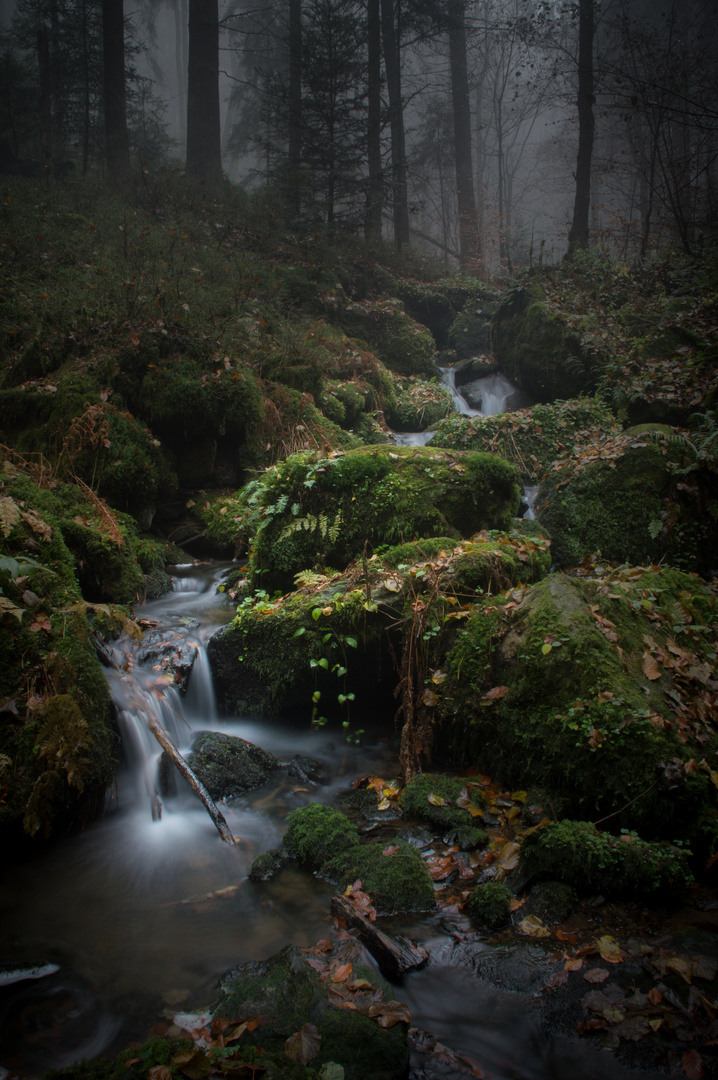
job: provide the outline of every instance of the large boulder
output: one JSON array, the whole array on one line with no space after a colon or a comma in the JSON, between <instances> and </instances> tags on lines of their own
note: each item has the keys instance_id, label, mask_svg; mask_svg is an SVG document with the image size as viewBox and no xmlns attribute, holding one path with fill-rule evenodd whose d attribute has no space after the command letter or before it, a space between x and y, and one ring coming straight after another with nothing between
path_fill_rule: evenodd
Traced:
<instances>
[{"instance_id":1,"label":"large boulder","mask_svg":"<svg viewBox=\"0 0 718 1080\"><path fill-rule=\"evenodd\" d=\"M436 426L431 446L460 450L495 451L510 461L515 461L525 481L537 483L558 458L574 450L579 454L582 447L602 436L619 433L620 425L606 405L597 398L584 397L566 401L559 401L483 417L452 416L440 421Z\"/></svg>"},{"instance_id":2,"label":"large boulder","mask_svg":"<svg viewBox=\"0 0 718 1080\"><path fill-rule=\"evenodd\" d=\"M358 715L386 715L390 723L395 709L396 657L401 655L403 634L413 625L414 604L427 598L445 597L435 620L437 624L467 615L457 604L523 581L535 581L549 571L550 555L547 538L520 530L502 534L480 534L459 543L447 536L396 545L341 575L308 574L306 583L291 593L271 600L263 593L244 599L232 623L216 632L209 641L208 651L219 708L227 712L268 716L300 716L320 723L327 719L349 722L349 710Z\"/></svg>"},{"instance_id":3,"label":"large boulder","mask_svg":"<svg viewBox=\"0 0 718 1080\"><path fill-rule=\"evenodd\" d=\"M449 673L438 691L442 721L440 743L460 760L472 756L476 766L512 788L543 789L542 801L557 813L594 820L610 817L612 827L638 828L647 836L703 842L713 834L714 776L705 756L713 737L709 725L715 688L711 657L716 646L714 590L695 578L672 569L617 567L598 563L579 576L553 574L529 588L479 602L450 650L443 669Z\"/></svg>"},{"instance_id":4,"label":"large boulder","mask_svg":"<svg viewBox=\"0 0 718 1080\"><path fill-rule=\"evenodd\" d=\"M581 327L570 326L562 315L544 302L542 290L534 283L530 288L519 287L509 290L503 297L496 310L492 321L490 342L491 350L499 361L503 373L536 401L543 402L572 398L596 389L598 374L591 357L581 344Z\"/></svg>"},{"instance_id":5,"label":"large boulder","mask_svg":"<svg viewBox=\"0 0 718 1080\"><path fill-rule=\"evenodd\" d=\"M316 453L296 454L270 469L235 495L215 502L210 511L209 530L218 540L234 540L238 548L251 547L250 571L264 589L289 589L298 573L327 566L341 570L368 548L431 536L469 536L481 529L504 529L510 527L519 507L518 475L515 467L495 455L478 453L459 454L426 447L366 448L326 456Z\"/></svg>"},{"instance_id":6,"label":"large boulder","mask_svg":"<svg viewBox=\"0 0 718 1080\"><path fill-rule=\"evenodd\" d=\"M668 561L683 568L708 573L715 568L718 555L718 473L705 467L686 469L679 432L645 426L619 435L594 437L555 464L542 483L537 500L537 517L552 536L552 549L556 563L563 568L575 565L591 553L598 552L609 561L623 561L640 564Z\"/></svg>"},{"instance_id":7,"label":"large boulder","mask_svg":"<svg viewBox=\"0 0 718 1080\"><path fill-rule=\"evenodd\" d=\"M316 1069L333 1062L342 1067L345 1080L403 1080L408 1070L408 1010L400 1008L392 988L376 971L359 944L352 940L334 946L329 952L313 953L289 945L266 961L249 961L227 972L220 981L220 994L213 1006L213 1017L240 1022L246 1018L259 1018L259 1025L244 1034L243 1039L274 1054L285 1052L288 1039L303 1031L308 1064ZM364 981L365 987L354 992L346 986L346 965L350 965L350 983ZM390 1027L381 1026L381 1017L392 1017ZM339 982L333 980L333 973L338 973Z\"/></svg>"}]
</instances>

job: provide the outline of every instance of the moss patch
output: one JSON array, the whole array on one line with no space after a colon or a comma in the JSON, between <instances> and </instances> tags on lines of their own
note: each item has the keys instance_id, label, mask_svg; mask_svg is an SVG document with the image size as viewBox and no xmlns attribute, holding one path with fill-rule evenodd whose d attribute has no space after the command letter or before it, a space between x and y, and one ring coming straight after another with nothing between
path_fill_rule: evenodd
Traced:
<instances>
[{"instance_id":1,"label":"moss patch","mask_svg":"<svg viewBox=\"0 0 718 1080\"><path fill-rule=\"evenodd\" d=\"M441 689L445 730L464 760L473 747L477 765L511 787L546 786L564 812L594 818L611 813L614 825L636 826L650 836L681 837L711 836L714 792L707 774L668 765L704 755L707 735L688 720L698 683L690 691L670 658L672 648L682 648L684 670L714 651L715 590L677 571L617 569L573 578L554 574L525 591L507 595L502 602L484 599L458 634L446 660L449 676ZM700 742L691 745L691 729Z\"/></svg>"},{"instance_id":2,"label":"moss patch","mask_svg":"<svg viewBox=\"0 0 718 1080\"><path fill-rule=\"evenodd\" d=\"M668 844L644 842L634 833L625 833L619 837L601 832L589 822L563 821L543 827L526 836L521 849L520 869L527 877L550 879L566 883L581 893L643 900L666 901L679 899L692 880L685 851Z\"/></svg>"},{"instance_id":3,"label":"moss patch","mask_svg":"<svg viewBox=\"0 0 718 1080\"><path fill-rule=\"evenodd\" d=\"M413 846L403 843L387 845L379 841L363 844L356 844L345 850L339 849L337 853L325 863L320 872L324 877L337 881L342 889L359 879L363 892L369 895L373 905L379 915L395 914L401 912L430 910L436 905L433 884L421 855Z\"/></svg>"},{"instance_id":4,"label":"moss patch","mask_svg":"<svg viewBox=\"0 0 718 1080\"><path fill-rule=\"evenodd\" d=\"M287 831L284 838L285 849L311 870L318 870L342 849L356 845L358 841L357 829L344 814L332 808L319 804L313 803L307 806L292 812L287 819Z\"/></svg>"},{"instance_id":5,"label":"moss patch","mask_svg":"<svg viewBox=\"0 0 718 1080\"><path fill-rule=\"evenodd\" d=\"M224 541L233 530L237 543L251 545L250 567L266 587L289 588L297 572L326 565L343 568L369 544L396 543L421 536L470 535L481 528L507 528L518 509L519 492L516 472L505 460L476 452L461 455L424 448L398 447L393 450L365 449L327 457L314 454L297 454L267 472L247 486L236 496L213 506L208 525L211 534Z\"/></svg>"},{"instance_id":6,"label":"moss patch","mask_svg":"<svg viewBox=\"0 0 718 1080\"><path fill-rule=\"evenodd\" d=\"M464 908L470 917L480 924L494 930L509 924L511 916L511 907L512 893L505 884L497 882L487 882L477 886L471 893Z\"/></svg>"}]
</instances>

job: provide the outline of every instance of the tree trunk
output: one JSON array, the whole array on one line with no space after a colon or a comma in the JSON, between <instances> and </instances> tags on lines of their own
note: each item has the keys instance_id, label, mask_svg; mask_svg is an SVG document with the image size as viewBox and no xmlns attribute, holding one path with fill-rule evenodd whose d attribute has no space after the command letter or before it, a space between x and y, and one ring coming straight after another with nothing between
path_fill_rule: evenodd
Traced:
<instances>
[{"instance_id":1,"label":"tree trunk","mask_svg":"<svg viewBox=\"0 0 718 1080\"><path fill-rule=\"evenodd\" d=\"M594 40L594 27L593 0L579 0L578 108L579 130L576 176L576 184L573 219L569 234L566 259L570 260L578 249L587 249L589 241L589 222L591 167L595 123L593 110L594 96L593 48Z\"/></svg>"},{"instance_id":2,"label":"tree trunk","mask_svg":"<svg viewBox=\"0 0 718 1080\"><path fill-rule=\"evenodd\" d=\"M367 240L380 240L382 231L382 189L383 185L381 147L381 25L380 0L367 0L367 46L368 58L367 79L368 83L367 118L367 155L369 179L366 201L365 234Z\"/></svg>"},{"instance_id":3,"label":"tree trunk","mask_svg":"<svg viewBox=\"0 0 718 1080\"><path fill-rule=\"evenodd\" d=\"M51 77L49 39L47 28L43 27L38 31L37 43L40 81L40 143L43 165L51 166L52 158L52 142ZM17 141L15 147L15 155L17 158Z\"/></svg>"},{"instance_id":4,"label":"tree trunk","mask_svg":"<svg viewBox=\"0 0 718 1080\"><path fill-rule=\"evenodd\" d=\"M126 109L124 19L123 0L102 0L104 84L105 149L107 164L113 175L128 173L130 161Z\"/></svg>"},{"instance_id":5,"label":"tree trunk","mask_svg":"<svg viewBox=\"0 0 718 1080\"><path fill-rule=\"evenodd\" d=\"M220 187L222 176L219 88L219 37L218 0L189 0L189 44L186 172L188 176L205 184L211 191Z\"/></svg>"},{"instance_id":6,"label":"tree trunk","mask_svg":"<svg viewBox=\"0 0 718 1080\"><path fill-rule=\"evenodd\" d=\"M302 21L301 0L289 0L289 123L288 146L288 203L297 215L301 209L301 181L302 127Z\"/></svg>"},{"instance_id":7,"label":"tree trunk","mask_svg":"<svg viewBox=\"0 0 718 1080\"><path fill-rule=\"evenodd\" d=\"M175 41L174 57L175 61L175 74L177 82L177 105L178 127L180 135L180 151L184 157L186 153L187 86L187 71L188 61L187 38L187 25L188 15L187 0L176 0L174 7Z\"/></svg>"},{"instance_id":8,"label":"tree trunk","mask_svg":"<svg viewBox=\"0 0 718 1080\"><path fill-rule=\"evenodd\" d=\"M459 226L460 265L462 270L477 269L480 261L478 227L474 191L471 140L471 116L468 81L464 0L450 0L448 9L449 49L451 79L455 161Z\"/></svg>"},{"instance_id":9,"label":"tree trunk","mask_svg":"<svg viewBox=\"0 0 718 1080\"><path fill-rule=\"evenodd\" d=\"M392 197L394 232L395 243L398 250L409 245L409 224L406 155L403 110L401 95L400 46L400 36L395 21L393 0L381 0L381 13L383 46L389 104L391 139L392 185Z\"/></svg>"}]
</instances>

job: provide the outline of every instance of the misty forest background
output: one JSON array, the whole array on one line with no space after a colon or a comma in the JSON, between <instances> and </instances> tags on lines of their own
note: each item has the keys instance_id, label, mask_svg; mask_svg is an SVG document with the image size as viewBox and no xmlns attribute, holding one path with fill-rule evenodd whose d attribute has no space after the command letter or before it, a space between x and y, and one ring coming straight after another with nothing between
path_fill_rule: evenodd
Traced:
<instances>
[{"instance_id":1,"label":"misty forest background","mask_svg":"<svg viewBox=\"0 0 718 1080\"><path fill-rule=\"evenodd\" d=\"M511 274L517 267L554 262L590 241L623 260L669 245L693 254L710 240L715 221L718 85L716 4L705 0L582 0L578 3L522 0L161 0L17 0L4 8L0 42L0 171L25 175L53 174L56 179L99 171L116 183L132 168L148 170L171 160L214 192L228 179L249 186L267 186L281 196L297 225L359 231L368 239L391 238L400 250L410 245L475 274Z\"/></svg>"}]
</instances>

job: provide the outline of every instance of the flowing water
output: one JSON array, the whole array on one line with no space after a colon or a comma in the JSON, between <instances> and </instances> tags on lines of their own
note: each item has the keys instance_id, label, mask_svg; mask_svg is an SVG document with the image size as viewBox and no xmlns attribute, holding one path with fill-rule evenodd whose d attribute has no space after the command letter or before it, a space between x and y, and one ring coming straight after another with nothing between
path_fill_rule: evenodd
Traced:
<instances>
[{"instance_id":1,"label":"flowing water","mask_svg":"<svg viewBox=\"0 0 718 1080\"><path fill-rule=\"evenodd\" d=\"M360 774L396 775L398 763L392 750L378 738L356 747L325 730L313 732L266 721L218 718L204 644L212 632L233 615L233 608L216 589L225 567L178 567L172 593L137 610L154 639L171 640L174 650L194 650L196 657L184 699L161 679L149 647L123 639L113 645L114 668L108 673L121 727L123 763L104 818L79 836L67 839L39 858L11 868L0 888L0 1079L35 1080L45 1069L115 1052L132 1040L163 1032L176 1013L210 1005L220 973L242 961L267 958L287 944L310 945L333 933L329 913L332 886L300 870L285 869L272 881L255 886L246 877L253 857L280 841L286 812L311 800L330 802ZM487 956L509 988L512 953L478 942L457 953L470 926L465 916L438 913L408 922L395 919L391 930L409 933L428 946L431 958L427 969L409 975L397 992L410 1006L414 1022L457 1051L480 1062L494 1080L572 1080L577 1073L594 1080L618 1080L625 1075L611 1059L584 1048L577 1040L547 1036L532 1006L532 994L499 991L477 977L477 962ZM190 745L193 731L212 728L241 736L273 752L281 761L301 752L322 761L330 780L311 791L290 780L277 780L222 809L238 845L223 844L202 804L187 790L165 800L161 819L153 820L151 811L159 749L146 731L147 716L154 711L182 749ZM413 1051L410 1080L431 1080L458 1075L441 1057ZM537 985L547 962L544 952L529 947L519 961ZM392 716L375 718L390 731Z\"/></svg>"},{"instance_id":2,"label":"flowing water","mask_svg":"<svg viewBox=\"0 0 718 1080\"><path fill-rule=\"evenodd\" d=\"M132 1038L146 1039L149 1028L176 1009L210 1002L218 975L240 961L267 957L288 943L308 945L327 935L331 887L308 875L287 869L273 881L256 887L246 879L253 857L280 842L286 812L313 799L329 802L359 774L396 770L385 744L377 740L360 747L347 744L340 734L299 730L274 723L217 718L205 644L212 631L235 614L233 606L215 589L225 567L178 568L172 593L137 610L137 616L162 624L151 631L197 653L185 698L166 686L152 663L137 664L137 645L124 638L112 647L117 667L130 666L130 675L109 669L108 675L120 723L122 765L103 820L36 859L12 867L0 886L0 1080L14 1071L23 1078L117 1047ZM249 739L286 761L299 752L323 763L331 780L319 790L299 789L297 780L277 781L222 809L238 845L223 844L204 808L188 789L165 801L161 820L153 821L150 803L161 749L147 729L147 715L154 711L181 750L188 748L195 730L217 729Z\"/></svg>"},{"instance_id":3,"label":"flowing water","mask_svg":"<svg viewBox=\"0 0 718 1080\"><path fill-rule=\"evenodd\" d=\"M398 762L384 740L366 735L361 746L347 744L342 734L218 716L206 648L210 635L233 616L234 609L218 586L227 567L202 564L175 568L172 593L136 610L147 631L142 644L124 638L113 644L108 676L121 732L121 766L103 820L39 857L11 868L0 886L0 1080L16 1076L29 1080L81 1058L113 1053L132 1039L143 1040L176 1013L209 1005L220 973L242 961L266 958L287 944L309 945L331 933L329 910L332 886L298 870L286 869L270 882L254 886L246 876L253 857L280 842L287 811L312 800L329 802L361 774L397 775ZM577 1073L600 1080L625 1076L612 1060L593 1054L573 1040L547 1037L527 1002L527 995L500 991L482 981L453 948L470 927L464 917L437 914L393 929L410 933L428 945L431 957L428 967L407 977L399 993L410 1006L414 1020L457 1051L479 1060L495 1080L572 1080ZM160 748L148 728L148 717L158 717L181 751L189 749L195 731L213 729L240 736L287 760L299 752L320 760L330 780L312 791L284 778L221 808L238 845L223 844L203 806L183 783L159 808L155 790ZM163 678L162 658L169 649L192 670L183 696ZM514 389L503 377L489 376L482 400L484 408L499 412ZM411 1077L418 1080L452 1077L451 1066L413 1053ZM443 374L462 414L477 415L453 386L453 372ZM392 716L373 718L384 732L391 730ZM431 436L403 435L398 441L419 444ZM371 733L372 721L358 716L356 721ZM499 967L511 962L494 949ZM528 517L536 491L527 491Z\"/></svg>"}]
</instances>

